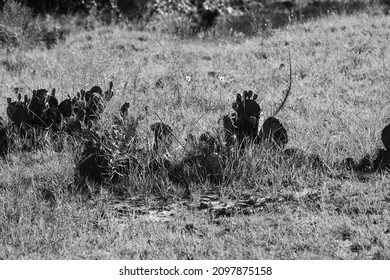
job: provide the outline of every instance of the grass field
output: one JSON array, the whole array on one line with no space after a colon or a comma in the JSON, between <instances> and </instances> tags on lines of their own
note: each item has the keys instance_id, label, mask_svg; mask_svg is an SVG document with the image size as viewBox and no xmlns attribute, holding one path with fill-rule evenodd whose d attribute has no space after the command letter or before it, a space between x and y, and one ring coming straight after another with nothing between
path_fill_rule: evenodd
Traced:
<instances>
[{"instance_id":1,"label":"grass field","mask_svg":"<svg viewBox=\"0 0 390 280\"><path fill-rule=\"evenodd\" d=\"M81 149L71 149L56 153L49 143L46 149L30 153L15 152L0 162L0 259L390 259L390 177L386 174L359 174L334 166L345 157L360 158L381 148L380 132L389 123L390 85L390 20L386 15L361 13L356 15L329 15L310 22L292 24L283 29L273 30L268 36L246 37L226 37L180 40L165 34L133 31L118 27L100 27L92 31L72 32L65 42L50 50L15 51L7 57L5 52L0 60L8 62L0 67L1 85L0 115L5 117L7 103L4 97L13 97L12 87L56 89L60 99L98 84L107 90L109 81L114 81L115 95L108 105L101 122L101 127L109 127L123 102L130 101L130 115L136 117L148 106L149 113L137 129L142 149L151 149L153 136L149 129L151 123L161 120L173 127L175 138L172 157L180 157L187 134L199 135L207 130L218 134L221 130L220 117L229 112L236 95L244 90L252 90L258 94L266 117L273 113L289 83L288 57L290 52L293 72L292 92L284 109L277 115L288 131L289 141L287 146L318 154L329 168L313 168L304 163L300 165L285 161L265 148L253 147L225 172L225 181L217 186L206 183L190 185L192 201L179 200L181 188L167 180L150 178L147 173L135 173L120 184L127 193L120 199L111 192L116 186L94 186L97 193L88 198L67 192L67 186L73 183L76 158ZM226 207L251 198L257 201L256 207L240 208L227 215L220 215L200 207L204 195L211 192L219 196L214 205ZM44 199L47 191L55 195L53 200ZM159 78L164 86L155 86ZM213 70L216 76L208 75Z\"/></svg>"}]
</instances>

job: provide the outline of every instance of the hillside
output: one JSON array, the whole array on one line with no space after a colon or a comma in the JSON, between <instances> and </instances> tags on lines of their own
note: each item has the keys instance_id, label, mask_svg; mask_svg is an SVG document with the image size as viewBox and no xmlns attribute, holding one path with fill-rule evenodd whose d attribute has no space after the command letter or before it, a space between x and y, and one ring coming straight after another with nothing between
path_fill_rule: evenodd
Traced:
<instances>
[{"instance_id":1,"label":"hillside","mask_svg":"<svg viewBox=\"0 0 390 280\"><path fill-rule=\"evenodd\" d=\"M192 199L183 199L184 187L165 178L155 178L145 171L134 172L115 185L90 183L88 195L66 191L74 182L76 164L82 150L82 145L68 147L58 152L47 138L42 148L31 152L13 151L0 163L0 259L389 259L390 225L390 180L387 173L363 173L337 167L337 163L348 157L359 159L368 154L374 159L377 149L382 148L381 131L389 123L390 57L390 21L387 15L361 13L354 15L331 15L269 31L262 36L248 37L244 36L182 39L160 33L133 31L123 27L99 27L94 30L71 32L65 42L50 49L14 50L11 54L2 53L0 114L6 120L7 97L16 98L12 88L21 87L27 95L31 89L55 87L58 98L62 100L80 90L99 85L106 91L111 80L114 85L114 96L108 103L99 124L99 130L109 129L124 102L130 102L129 116L136 118L148 107L148 112L137 127L138 149L151 150L154 137L149 127L152 123L162 121L171 126L175 137L170 155L175 160L181 160L189 133L198 136L207 130L216 135L222 134L221 117L229 112L237 94L247 90L256 92L265 117L271 116L281 100L289 82L289 52L292 66L292 90L285 107L277 116L287 130L289 141L286 148L298 148L307 154L318 154L327 168L316 168L307 163L299 164L281 159L264 147L252 147L224 170L224 178L221 184L191 182L188 188ZM213 206L201 207L205 201ZM240 207L238 202L249 205Z\"/></svg>"}]
</instances>

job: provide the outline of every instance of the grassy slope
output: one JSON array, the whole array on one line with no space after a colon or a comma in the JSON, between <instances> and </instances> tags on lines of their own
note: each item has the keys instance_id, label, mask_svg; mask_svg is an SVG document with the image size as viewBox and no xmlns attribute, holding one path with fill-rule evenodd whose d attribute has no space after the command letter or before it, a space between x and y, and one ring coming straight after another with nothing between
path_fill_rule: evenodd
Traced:
<instances>
[{"instance_id":1,"label":"grassy slope","mask_svg":"<svg viewBox=\"0 0 390 280\"><path fill-rule=\"evenodd\" d=\"M361 15L348 17L332 16L303 24L290 26L268 38L243 39L238 42L220 39L212 41L177 41L160 35L125 31L117 28L106 28L71 35L66 44L49 51L36 51L13 54L11 61L24 61L20 76L0 68L1 81L0 92L11 97L11 87L27 84L32 88L54 86L61 97L96 84L107 85L113 79L117 94L106 109L106 126L124 100L130 101L133 116L138 115L146 104L152 113L140 124L139 131L145 143L152 141L148 126L160 118L174 127L175 134L182 143L189 132L199 135L202 131L218 129L218 117L229 111L235 94L249 88L259 94L266 115L270 114L280 99L288 81L287 58L290 50L293 64L293 93L279 117L288 129L289 146L320 154L328 165L348 156L360 157L381 146L380 131L390 121L387 117L390 85L389 50L390 23L388 17ZM103 190L100 195L86 201L62 191L73 180L74 152L56 153L50 149L33 154L14 154L0 164L0 258L15 259L87 258L198 259L353 259L390 258L388 229L390 225L389 211L390 195L388 176L375 174L362 180L347 171L344 176L334 176L305 167L294 167L286 163L279 164L263 151L255 150L231 173L232 182L219 187L225 200L255 196L289 196L293 199L268 204L253 215L238 214L230 218L211 219L208 212L179 207L173 219L163 222L151 222L148 218L130 215L120 220L110 206L111 195ZM153 187L136 176L127 182L130 193L146 193ZM51 204L43 199L42 189L54 190L57 203ZM210 185L194 186L190 187L196 200ZM164 88L154 88L159 77L171 77ZM208 76L207 71L214 71L225 78L224 82ZM6 101L1 99L1 113L5 115ZM187 224L193 224L195 230L185 230ZM186 82L186 76L191 76L192 82Z\"/></svg>"}]
</instances>

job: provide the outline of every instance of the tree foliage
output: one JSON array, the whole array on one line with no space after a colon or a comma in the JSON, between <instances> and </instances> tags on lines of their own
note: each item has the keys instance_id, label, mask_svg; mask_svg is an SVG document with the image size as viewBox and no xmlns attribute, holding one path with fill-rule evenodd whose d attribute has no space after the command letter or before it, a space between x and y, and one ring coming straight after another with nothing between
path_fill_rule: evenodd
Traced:
<instances>
[{"instance_id":1,"label":"tree foliage","mask_svg":"<svg viewBox=\"0 0 390 280\"><path fill-rule=\"evenodd\" d=\"M120 14L127 17L136 18L142 16L147 16L151 13L155 13L164 14L172 12L177 12L181 14L191 15L196 14L197 10L214 10L231 1L209 0L19 0L19 2L33 9L34 12L38 14L53 13L61 14L76 13L90 13L91 11L95 11ZM8 0L0 0L0 6L2 9ZM245 0L241 0L240 2L245 2Z\"/></svg>"}]
</instances>

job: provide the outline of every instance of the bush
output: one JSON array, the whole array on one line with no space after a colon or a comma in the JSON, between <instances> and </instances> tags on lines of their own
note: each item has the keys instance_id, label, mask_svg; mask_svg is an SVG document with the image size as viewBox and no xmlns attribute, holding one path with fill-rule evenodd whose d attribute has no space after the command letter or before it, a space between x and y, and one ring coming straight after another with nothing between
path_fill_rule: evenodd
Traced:
<instances>
[{"instance_id":1,"label":"bush","mask_svg":"<svg viewBox=\"0 0 390 280\"><path fill-rule=\"evenodd\" d=\"M190 18L186 16L181 16L177 14L173 14L168 17L167 24L167 32L172 36L179 37L177 38L183 39L187 39L191 38L196 35L196 29L191 18Z\"/></svg>"},{"instance_id":2,"label":"bush","mask_svg":"<svg viewBox=\"0 0 390 280\"><path fill-rule=\"evenodd\" d=\"M183 38L188 38L199 32L218 26L214 33L231 34L255 35L271 29L284 27L291 22L297 20L301 21L331 13L353 13L367 8L367 5L374 3L378 0L330 1L313 1L297 4L293 1L274 1L266 5L266 1L259 0L255 1L251 0L41 0L18 0L30 8L17 15L16 21L31 18L31 11L37 14L77 14L88 15L103 24L113 24L123 21L133 21L139 26L146 27L153 17L160 23L167 18L175 20L168 20L169 32ZM0 0L0 6L4 6L4 11L10 7L28 9L14 1ZM29 11L28 16L24 17L25 11ZM9 32L2 30L0 32L10 34Z\"/></svg>"},{"instance_id":3,"label":"bush","mask_svg":"<svg viewBox=\"0 0 390 280\"><path fill-rule=\"evenodd\" d=\"M41 0L20 0L23 4L29 7L37 14L55 13L59 14L78 13L83 12L87 13L92 7L96 1L90 0L45 0L39 1ZM106 1L97 1L100 2L108 2Z\"/></svg>"},{"instance_id":4,"label":"bush","mask_svg":"<svg viewBox=\"0 0 390 280\"><path fill-rule=\"evenodd\" d=\"M54 27L47 28L35 17L32 9L14 0L8 0L4 5L2 10L0 13L0 46L5 49L10 50L17 47L25 49L36 47L38 45L42 45L51 48L60 41L64 41L68 31Z\"/></svg>"},{"instance_id":5,"label":"bush","mask_svg":"<svg viewBox=\"0 0 390 280\"><path fill-rule=\"evenodd\" d=\"M19 46L35 45L37 36L37 28L36 23L34 19L33 14L31 9L13 0L5 2L2 12L0 14L0 41L7 49Z\"/></svg>"}]
</instances>

